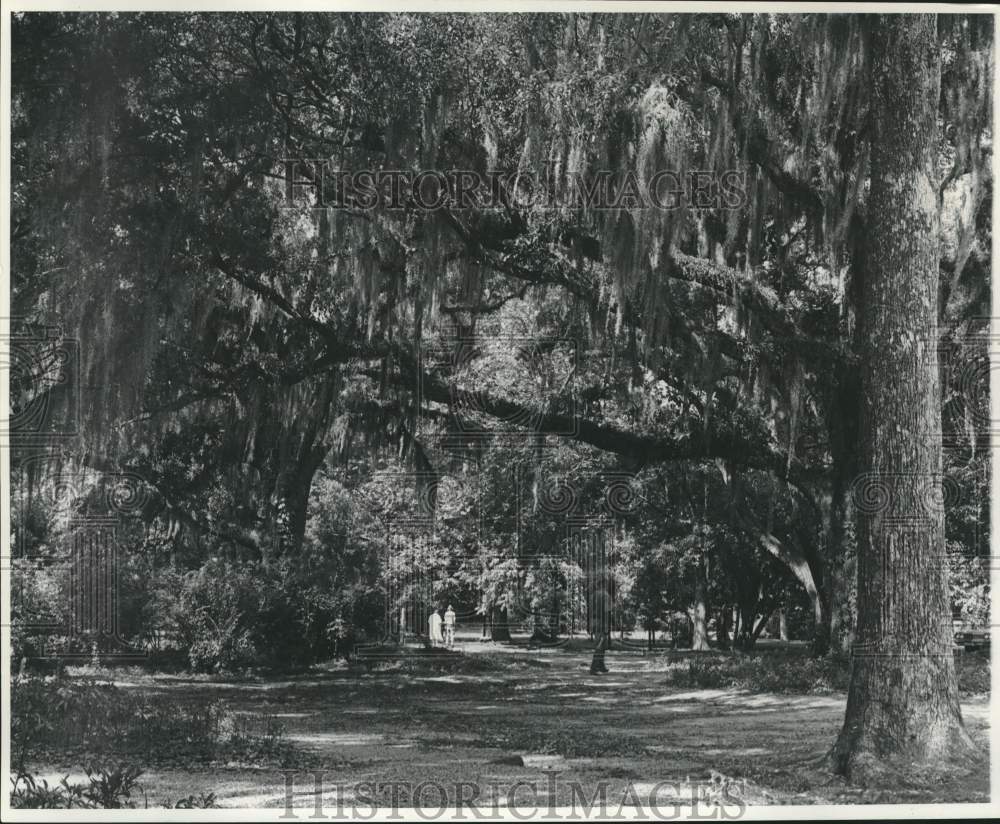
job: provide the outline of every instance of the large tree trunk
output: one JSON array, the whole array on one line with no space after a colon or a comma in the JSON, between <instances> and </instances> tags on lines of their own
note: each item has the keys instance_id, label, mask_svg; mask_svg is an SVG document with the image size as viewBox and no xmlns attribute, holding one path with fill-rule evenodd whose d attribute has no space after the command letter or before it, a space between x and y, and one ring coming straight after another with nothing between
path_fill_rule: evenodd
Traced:
<instances>
[{"instance_id":1,"label":"large tree trunk","mask_svg":"<svg viewBox=\"0 0 1000 824\"><path fill-rule=\"evenodd\" d=\"M940 403L936 346L937 292L939 251L936 186L937 116L941 64L934 15L878 15L872 21L872 139L868 263L861 289L862 400L859 478L854 490L858 535L858 620L845 723L832 753L835 769L859 784L902 768L951 764L975 752L962 723L952 648L941 486Z\"/></svg>"}]
</instances>

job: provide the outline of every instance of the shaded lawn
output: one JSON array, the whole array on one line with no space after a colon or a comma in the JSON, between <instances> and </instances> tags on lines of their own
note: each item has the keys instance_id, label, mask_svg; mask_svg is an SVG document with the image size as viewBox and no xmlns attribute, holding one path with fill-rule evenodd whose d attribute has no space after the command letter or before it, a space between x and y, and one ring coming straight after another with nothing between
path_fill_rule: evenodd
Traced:
<instances>
[{"instance_id":1,"label":"shaded lawn","mask_svg":"<svg viewBox=\"0 0 1000 824\"><path fill-rule=\"evenodd\" d=\"M605 781L612 811L630 787L641 800L660 781L706 781L720 774L743 783L743 796L752 803L787 803L989 801L988 769L923 784L916 775L908 785L859 791L826 773L818 763L836 737L843 719L845 694L783 694L735 689L669 686L667 676L686 663L664 655L645 657L636 650L609 654L610 675L588 675L589 653L579 648L530 650L466 643L466 655L446 665L366 669L339 665L291 677L230 681L196 677L122 673L115 679L120 687L183 700L220 699L236 713L276 713L294 756L291 761L252 767L237 762L197 764L169 751L147 767L141 781L150 807L198 792L214 792L223 807L285 806L285 768L295 770L295 806L313 807L316 795L310 770L324 771L324 804L332 809L336 803L331 786L337 783L435 781L447 786L462 782L512 784L523 778L554 789L556 803L570 803L569 781L588 787L588 797ZM964 696L963 711L970 733L988 747L989 706L987 696ZM51 780L80 773L80 765L69 762L32 765ZM552 784L549 770L558 770L558 781Z\"/></svg>"}]
</instances>

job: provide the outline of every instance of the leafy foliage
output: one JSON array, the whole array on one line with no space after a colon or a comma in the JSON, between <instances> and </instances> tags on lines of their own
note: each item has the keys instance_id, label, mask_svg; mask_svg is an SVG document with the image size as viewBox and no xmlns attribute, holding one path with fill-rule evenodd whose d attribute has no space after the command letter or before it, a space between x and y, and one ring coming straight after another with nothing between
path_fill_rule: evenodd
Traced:
<instances>
[{"instance_id":1,"label":"leafy foliage","mask_svg":"<svg viewBox=\"0 0 1000 824\"><path fill-rule=\"evenodd\" d=\"M103 765L88 764L84 767L89 784L71 784L65 776L58 785L50 787L45 779L37 781L29 774L20 774L15 781L11 796L11 806L15 808L49 809L91 808L114 809L135 807L132 797L133 792L142 788L138 781L143 771L134 765L120 765L112 763Z\"/></svg>"}]
</instances>

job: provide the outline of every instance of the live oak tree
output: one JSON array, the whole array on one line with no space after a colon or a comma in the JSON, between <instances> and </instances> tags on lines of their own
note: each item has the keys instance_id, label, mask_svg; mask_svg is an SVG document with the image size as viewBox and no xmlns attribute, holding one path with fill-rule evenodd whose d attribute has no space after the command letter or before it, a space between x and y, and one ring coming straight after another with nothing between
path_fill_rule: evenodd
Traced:
<instances>
[{"instance_id":1,"label":"live oak tree","mask_svg":"<svg viewBox=\"0 0 1000 824\"><path fill-rule=\"evenodd\" d=\"M944 534L937 306L939 248L938 213L937 102L940 92L940 45L934 16L884 16L871 21L872 157L866 261L860 300L861 392L862 402L859 453L862 484L858 490L858 620L846 719L834 753L837 768L852 778L863 779L885 767L887 755L909 765L953 763L974 751L962 724L954 662Z\"/></svg>"}]
</instances>

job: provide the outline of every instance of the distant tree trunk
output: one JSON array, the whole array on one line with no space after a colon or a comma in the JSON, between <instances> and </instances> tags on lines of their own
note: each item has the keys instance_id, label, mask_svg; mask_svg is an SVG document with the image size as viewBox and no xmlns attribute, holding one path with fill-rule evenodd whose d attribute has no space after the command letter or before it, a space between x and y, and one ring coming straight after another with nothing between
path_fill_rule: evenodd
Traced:
<instances>
[{"instance_id":1,"label":"distant tree trunk","mask_svg":"<svg viewBox=\"0 0 1000 824\"><path fill-rule=\"evenodd\" d=\"M506 607L501 608L494 608L491 623L491 640L495 642L510 642L511 638L508 620L508 613Z\"/></svg>"},{"instance_id":2,"label":"distant tree trunk","mask_svg":"<svg viewBox=\"0 0 1000 824\"><path fill-rule=\"evenodd\" d=\"M597 640L590 668L590 674L608 673L605 660L605 652L610 646L612 625L610 610L610 598L609 573L602 556L601 562L594 567L591 610L592 630Z\"/></svg>"},{"instance_id":3,"label":"distant tree trunk","mask_svg":"<svg viewBox=\"0 0 1000 824\"><path fill-rule=\"evenodd\" d=\"M779 637L782 642L788 642L789 640L787 621L786 612L784 608L780 608L778 617L779 619Z\"/></svg>"},{"instance_id":4,"label":"distant tree trunk","mask_svg":"<svg viewBox=\"0 0 1000 824\"><path fill-rule=\"evenodd\" d=\"M700 561L695 586L694 602L691 615L692 621L692 639L691 650L696 651L705 651L710 649L708 640L707 621L706 585L704 563Z\"/></svg>"},{"instance_id":5,"label":"distant tree trunk","mask_svg":"<svg viewBox=\"0 0 1000 824\"><path fill-rule=\"evenodd\" d=\"M553 641L557 640L560 634L561 601L559 587L555 587L553 592L552 613L549 622L549 635Z\"/></svg>"},{"instance_id":6,"label":"distant tree trunk","mask_svg":"<svg viewBox=\"0 0 1000 824\"><path fill-rule=\"evenodd\" d=\"M748 649L752 649L763 631L771 621L774 614L774 608L771 608L771 611L763 614L757 622L750 636L747 646Z\"/></svg>"},{"instance_id":7,"label":"distant tree trunk","mask_svg":"<svg viewBox=\"0 0 1000 824\"><path fill-rule=\"evenodd\" d=\"M757 602L756 600L751 604L744 604L740 606L739 625L739 629L736 638L734 638L734 648L741 650L747 650L752 649L756 638L754 620Z\"/></svg>"},{"instance_id":8,"label":"distant tree trunk","mask_svg":"<svg viewBox=\"0 0 1000 824\"><path fill-rule=\"evenodd\" d=\"M936 124L940 78L940 56L934 15L871 15L871 181L868 208L868 264L861 289L861 366L862 396L859 481L854 491L858 550L858 620L845 723L831 754L834 768L856 783L887 779L896 770L971 763L976 750L962 723L952 648L941 482L941 417L937 355L937 293L939 257L936 170L938 145Z\"/></svg>"},{"instance_id":9,"label":"distant tree trunk","mask_svg":"<svg viewBox=\"0 0 1000 824\"><path fill-rule=\"evenodd\" d=\"M821 592L816 592L811 598L814 616L813 634L810 647L812 657L821 657L829 653L830 643L830 622L831 618L829 610L824 600Z\"/></svg>"},{"instance_id":10,"label":"distant tree trunk","mask_svg":"<svg viewBox=\"0 0 1000 824\"><path fill-rule=\"evenodd\" d=\"M732 620L732 606L726 605L719 611L719 615L717 621L717 646L721 649L730 649L730 631Z\"/></svg>"},{"instance_id":11,"label":"distant tree trunk","mask_svg":"<svg viewBox=\"0 0 1000 824\"><path fill-rule=\"evenodd\" d=\"M814 620L811 650L814 656L824 656L829 649L830 633L830 612L822 590L821 570L815 557L812 563L800 549L786 541L780 540L753 518L751 513L740 513L741 518L756 535L759 543L763 548L788 566L793 575L802 585L810 600ZM747 638L752 630L741 623L737 634L733 639L736 647L736 638Z\"/></svg>"},{"instance_id":12,"label":"distant tree trunk","mask_svg":"<svg viewBox=\"0 0 1000 824\"><path fill-rule=\"evenodd\" d=\"M590 670L590 674L602 674L608 672L605 660L605 653L610 645L610 631L604 631L599 634L593 655Z\"/></svg>"}]
</instances>

